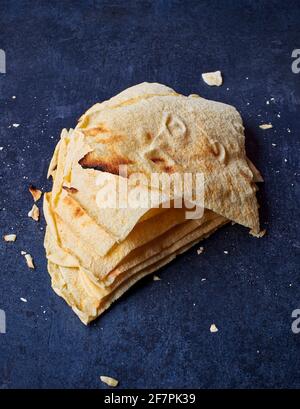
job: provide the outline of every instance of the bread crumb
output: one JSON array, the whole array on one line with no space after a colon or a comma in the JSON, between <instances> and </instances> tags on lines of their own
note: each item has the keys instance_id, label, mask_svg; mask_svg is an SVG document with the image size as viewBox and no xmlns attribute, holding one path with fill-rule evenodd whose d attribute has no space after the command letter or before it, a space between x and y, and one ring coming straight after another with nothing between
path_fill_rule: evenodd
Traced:
<instances>
[{"instance_id":1,"label":"bread crumb","mask_svg":"<svg viewBox=\"0 0 300 409\"><path fill-rule=\"evenodd\" d=\"M212 324L211 324L210 328L210 332L213 333L219 332L218 331L218 329L214 323Z\"/></svg>"},{"instance_id":2,"label":"bread crumb","mask_svg":"<svg viewBox=\"0 0 300 409\"><path fill-rule=\"evenodd\" d=\"M153 277L153 281L160 281L161 279L159 276L155 275Z\"/></svg>"},{"instance_id":3,"label":"bread crumb","mask_svg":"<svg viewBox=\"0 0 300 409\"><path fill-rule=\"evenodd\" d=\"M270 129L274 127L273 126L272 124L263 124L259 125L260 128L264 130Z\"/></svg>"},{"instance_id":4,"label":"bread crumb","mask_svg":"<svg viewBox=\"0 0 300 409\"><path fill-rule=\"evenodd\" d=\"M201 246L198 250L197 248L197 254L199 255L203 253L204 249L205 248Z\"/></svg>"},{"instance_id":5,"label":"bread crumb","mask_svg":"<svg viewBox=\"0 0 300 409\"><path fill-rule=\"evenodd\" d=\"M31 210L29 211L28 216L32 218L33 220L38 221L39 219L39 208L34 204Z\"/></svg>"},{"instance_id":6,"label":"bread crumb","mask_svg":"<svg viewBox=\"0 0 300 409\"><path fill-rule=\"evenodd\" d=\"M26 303L27 301L28 300L22 297L20 299L21 301Z\"/></svg>"},{"instance_id":7,"label":"bread crumb","mask_svg":"<svg viewBox=\"0 0 300 409\"><path fill-rule=\"evenodd\" d=\"M8 234L3 236L4 241L9 242L13 242L15 241L17 236L15 235L17 234Z\"/></svg>"},{"instance_id":8,"label":"bread crumb","mask_svg":"<svg viewBox=\"0 0 300 409\"><path fill-rule=\"evenodd\" d=\"M262 230L258 232L256 232L252 230L250 232L251 235L257 238L259 238L263 237L266 233L266 229Z\"/></svg>"},{"instance_id":9,"label":"bread crumb","mask_svg":"<svg viewBox=\"0 0 300 409\"><path fill-rule=\"evenodd\" d=\"M32 269L34 269L35 268L32 257L29 253L26 253L24 256L26 260L27 266Z\"/></svg>"},{"instance_id":10,"label":"bread crumb","mask_svg":"<svg viewBox=\"0 0 300 409\"><path fill-rule=\"evenodd\" d=\"M112 387L116 387L118 385L119 381L111 377L105 376L100 376L100 380L107 385Z\"/></svg>"},{"instance_id":11,"label":"bread crumb","mask_svg":"<svg viewBox=\"0 0 300 409\"><path fill-rule=\"evenodd\" d=\"M12 126L16 128L20 126L20 124L16 123L12 124Z\"/></svg>"},{"instance_id":12,"label":"bread crumb","mask_svg":"<svg viewBox=\"0 0 300 409\"><path fill-rule=\"evenodd\" d=\"M256 237L260 238L264 236L266 233L266 229L264 229L260 231L256 236Z\"/></svg>"},{"instance_id":13,"label":"bread crumb","mask_svg":"<svg viewBox=\"0 0 300 409\"><path fill-rule=\"evenodd\" d=\"M202 78L204 82L210 86L221 86L223 81L222 78L221 71L216 71L214 72L202 73Z\"/></svg>"},{"instance_id":14,"label":"bread crumb","mask_svg":"<svg viewBox=\"0 0 300 409\"><path fill-rule=\"evenodd\" d=\"M224 254L228 255L229 253L229 252L225 250L224 253Z\"/></svg>"},{"instance_id":15,"label":"bread crumb","mask_svg":"<svg viewBox=\"0 0 300 409\"><path fill-rule=\"evenodd\" d=\"M36 202L40 199L42 195L42 191L38 189L32 185L30 185L29 190L29 191L31 194L34 200L34 202Z\"/></svg>"}]
</instances>

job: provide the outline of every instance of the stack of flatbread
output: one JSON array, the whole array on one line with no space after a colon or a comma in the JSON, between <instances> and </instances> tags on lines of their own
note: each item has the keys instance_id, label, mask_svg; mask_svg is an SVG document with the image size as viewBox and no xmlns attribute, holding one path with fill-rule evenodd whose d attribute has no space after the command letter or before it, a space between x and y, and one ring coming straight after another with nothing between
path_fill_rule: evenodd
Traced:
<instances>
[{"instance_id":1,"label":"stack of flatbread","mask_svg":"<svg viewBox=\"0 0 300 409\"><path fill-rule=\"evenodd\" d=\"M94 105L80 119L75 129L63 130L49 167L49 174L53 179L53 189L44 196L44 212L47 223L45 246L53 289L66 300L83 323L87 324L97 317L138 280L158 269L229 221L235 222L248 227L253 235L260 236L256 182L261 181L260 174L246 156L242 119L234 107L202 98L197 95L183 96L166 86L159 84L142 83L126 90L107 101ZM187 218L187 207L184 201L182 207L175 205L178 194L147 183L153 174L182 175L190 173L193 179L198 172L203 175L204 181L201 217ZM126 184L126 195L139 195L138 206L121 206L116 199ZM138 181L130 176L142 174L144 179ZM147 199L154 192L153 201Z\"/></svg>"}]
</instances>

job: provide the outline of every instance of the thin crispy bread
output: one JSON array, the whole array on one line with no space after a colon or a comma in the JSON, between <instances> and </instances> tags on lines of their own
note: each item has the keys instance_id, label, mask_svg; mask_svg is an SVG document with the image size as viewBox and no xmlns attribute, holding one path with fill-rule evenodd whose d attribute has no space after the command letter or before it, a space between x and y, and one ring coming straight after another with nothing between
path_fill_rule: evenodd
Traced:
<instances>
[{"instance_id":1,"label":"thin crispy bread","mask_svg":"<svg viewBox=\"0 0 300 409\"><path fill-rule=\"evenodd\" d=\"M144 83L128 89L107 101L95 105L82 115L76 128L62 131L61 138L55 149L47 174L53 178L53 191L44 195L44 212L47 223L45 246L53 289L64 298L83 322L87 323L96 318L139 279L163 266L226 223L232 221L248 227L253 235L259 235L258 205L256 199L256 182L262 181L261 175L246 155L242 119L234 107L202 98L196 95L184 96L163 85ZM186 220L186 208L176 209L173 202L178 196L160 186L148 186L154 173L173 176L191 174L194 183L200 172L204 178L204 217L193 220ZM104 206L105 194L119 200L126 186L128 198L137 194L142 197L139 206ZM144 178L138 184L132 176L137 173L142 174ZM120 166L126 167L126 174L120 171ZM149 194L154 194L154 201L149 201ZM171 208L165 209L164 204L170 202Z\"/></svg>"}]
</instances>

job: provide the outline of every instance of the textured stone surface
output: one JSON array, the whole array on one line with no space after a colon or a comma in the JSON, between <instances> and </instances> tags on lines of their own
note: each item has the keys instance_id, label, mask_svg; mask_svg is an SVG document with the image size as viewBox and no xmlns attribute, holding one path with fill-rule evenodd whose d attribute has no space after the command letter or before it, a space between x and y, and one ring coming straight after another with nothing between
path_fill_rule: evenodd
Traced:
<instances>
[{"instance_id":1,"label":"textured stone surface","mask_svg":"<svg viewBox=\"0 0 300 409\"><path fill-rule=\"evenodd\" d=\"M0 335L0 388L24 387L74 387L103 388L98 376L105 374L117 378L121 387L205 387L300 387L300 336L291 332L291 311L299 307L299 142L300 76L291 72L291 50L300 47L300 6L298 1L135 1L86 1L60 2L11 1L0 5L0 48L6 50L7 74L0 74L0 147L1 174L0 193L0 234L17 233L16 243L0 242L0 308L6 312L7 332ZM27 188L31 182L47 191L46 170L61 128L73 126L81 113L93 103L106 99L127 87L143 81L162 82L185 94L195 93L235 105L245 120L248 154L262 172L265 182L260 191L262 226L269 230L263 239L253 239L241 225L227 226L203 243L204 253L198 256L196 247L160 271L161 281L153 282L152 277L147 278L133 288L99 320L89 327L83 326L71 310L51 289L42 245L44 221L36 223L26 216L33 203ZM210 88L201 80L201 73L221 69L225 83L220 88ZM31 253L38 268L29 271L20 250ZM270 122L274 128L263 132L258 125ZM212 322L219 328L217 333L209 332Z\"/></svg>"}]
</instances>

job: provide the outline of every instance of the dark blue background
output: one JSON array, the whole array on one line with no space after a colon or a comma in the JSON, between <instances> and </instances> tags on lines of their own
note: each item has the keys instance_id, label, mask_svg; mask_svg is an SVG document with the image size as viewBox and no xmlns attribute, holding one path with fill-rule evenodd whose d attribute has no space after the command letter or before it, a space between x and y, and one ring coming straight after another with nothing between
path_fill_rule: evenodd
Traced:
<instances>
[{"instance_id":1,"label":"dark blue background","mask_svg":"<svg viewBox=\"0 0 300 409\"><path fill-rule=\"evenodd\" d=\"M28 387L49 388L103 388L98 376L105 374L116 377L123 388L209 388L300 387L300 336L291 332L291 312L299 306L299 180L300 76L291 72L292 50L300 47L300 1L1 1L0 12L0 47L7 52L7 74L0 74L0 146L1 176L0 233L16 232L18 236L15 244L0 242L0 308L5 310L7 318L7 334L0 334L0 388ZM74 126L78 117L91 105L108 98L129 86L144 81L154 81L166 84L185 94L198 93L202 96L235 105L245 120L248 155L262 172L265 182L259 192L262 226L267 228L267 235L261 239L251 237L245 228L237 225L224 227L203 243L206 251L199 257L194 248L160 271L162 281L153 282L151 277L144 279L90 327L85 327L66 304L51 289L43 248L44 220L37 224L26 216L33 203L27 188L31 182L47 191L51 185L46 179L47 167L62 128ZM211 88L201 80L201 73L218 69L224 73L224 86ZM26 250L33 255L37 267L34 271L27 268L20 250ZM259 124L271 121L274 129L266 131L259 130ZM212 335L209 330L211 323L215 323L220 331ZM22 303L19 297L25 297L29 302ZM18 128L10 127L14 123L20 123ZM265 103L273 97L275 102Z\"/></svg>"}]
</instances>

